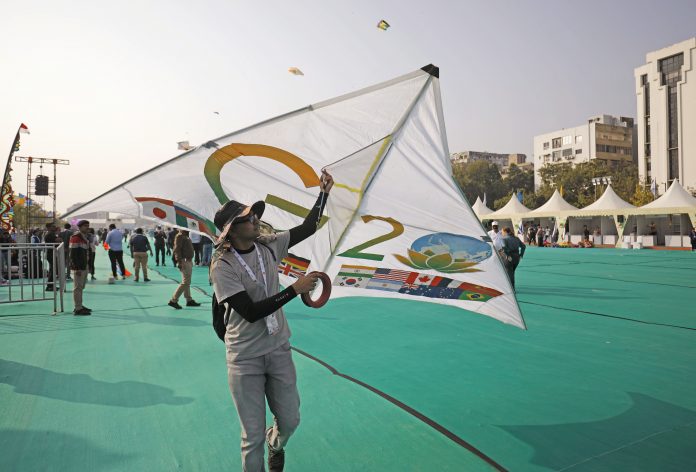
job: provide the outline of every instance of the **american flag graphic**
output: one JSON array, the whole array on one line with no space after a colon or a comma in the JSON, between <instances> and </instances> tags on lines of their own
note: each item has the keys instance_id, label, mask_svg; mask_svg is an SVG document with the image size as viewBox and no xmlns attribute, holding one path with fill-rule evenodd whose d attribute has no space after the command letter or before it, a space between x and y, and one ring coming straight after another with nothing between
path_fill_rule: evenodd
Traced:
<instances>
[{"instance_id":1,"label":"american flag graphic","mask_svg":"<svg viewBox=\"0 0 696 472\"><path fill-rule=\"evenodd\" d=\"M405 271L396 269L389 269L379 268L374 272L373 279L385 280L396 281L406 283L411 277L411 275L415 273L409 271Z\"/></svg>"}]
</instances>

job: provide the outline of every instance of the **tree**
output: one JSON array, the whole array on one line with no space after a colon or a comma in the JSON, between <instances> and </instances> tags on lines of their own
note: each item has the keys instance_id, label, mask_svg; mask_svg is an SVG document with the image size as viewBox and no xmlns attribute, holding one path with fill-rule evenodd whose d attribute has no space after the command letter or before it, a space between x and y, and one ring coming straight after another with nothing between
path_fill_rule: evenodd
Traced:
<instances>
[{"instance_id":1,"label":"tree","mask_svg":"<svg viewBox=\"0 0 696 472\"><path fill-rule=\"evenodd\" d=\"M485 193L488 202L493 202L507 193L506 189L497 166L487 161L475 161L470 163L458 165L453 170L454 177L469 202L473 204L477 197L483 198Z\"/></svg>"},{"instance_id":2,"label":"tree","mask_svg":"<svg viewBox=\"0 0 696 472\"><path fill-rule=\"evenodd\" d=\"M647 185L639 181L635 186L633 194L627 200L632 204L638 206L642 206L651 202L655 199L653 194L647 189Z\"/></svg>"}]
</instances>

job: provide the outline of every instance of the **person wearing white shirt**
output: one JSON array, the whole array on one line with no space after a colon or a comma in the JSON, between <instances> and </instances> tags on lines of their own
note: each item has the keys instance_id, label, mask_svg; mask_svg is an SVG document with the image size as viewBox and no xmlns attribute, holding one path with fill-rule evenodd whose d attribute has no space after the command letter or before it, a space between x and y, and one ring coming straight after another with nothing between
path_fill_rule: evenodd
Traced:
<instances>
[{"instance_id":1,"label":"person wearing white shirt","mask_svg":"<svg viewBox=\"0 0 696 472\"><path fill-rule=\"evenodd\" d=\"M202 248L201 239L202 237L200 233L190 232L190 237L194 250L195 258L194 262L196 266L200 265L201 260Z\"/></svg>"},{"instance_id":2,"label":"person wearing white shirt","mask_svg":"<svg viewBox=\"0 0 696 472\"><path fill-rule=\"evenodd\" d=\"M502 250L503 246L503 239L502 234L499 230L499 226L497 221L492 221L492 230L488 231L488 235L492 242L496 251Z\"/></svg>"}]
</instances>

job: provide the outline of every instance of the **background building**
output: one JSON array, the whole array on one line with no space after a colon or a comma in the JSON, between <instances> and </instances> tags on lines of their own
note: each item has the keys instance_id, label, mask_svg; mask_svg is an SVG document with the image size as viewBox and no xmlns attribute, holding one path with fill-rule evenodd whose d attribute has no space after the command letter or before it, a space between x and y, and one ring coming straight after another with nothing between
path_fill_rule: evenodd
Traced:
<instances>
[{"instance_id":1,"label":"background building","mask_svg":"<svg viewBox=\"0 0 696 472\"><path fill-rule=\"evenodd\" d=\"M506 154L472 151L461 151L463 152L453 153L450 157L453 166L465 164L476 161L484 160L494 164L498 167L502 175L507 174L510 165L514 164L524 170L533 169L533 163L527 163L525 154L516 153L510 154Z\"/></svg>"},{"instance_id":2,"label":"background building","mask_svg":"<svg viewBox=\"0 0 696 472\"><path fill-rule=\"evenodd\" d=\"M601 115L588 119L586 124L540 135L534 137L534 153L535 189L541 185L539 169L548 164L552 165L567 162L576 164L596 159L604 160L610 162L626 161L630 162L636 160L637 152L637 143L633 118L625 117L616 117L609 115Z\"/></svg>"},{"instance_id":3,"label":"background building","mask_svg":"<svg viewBox=\"0 0 696 472\"><path fill-rule=\"evenodd\" d=\"M655 182L660 193L664 193L674 179L678 179L682 185L693 193L696 192L696 78L692 66L696 60L696 37L686 41L646 54L646 64L635 69L635 83L637 99L638 159L639 175L649 183Z\"/></svg>"}]
</instances>

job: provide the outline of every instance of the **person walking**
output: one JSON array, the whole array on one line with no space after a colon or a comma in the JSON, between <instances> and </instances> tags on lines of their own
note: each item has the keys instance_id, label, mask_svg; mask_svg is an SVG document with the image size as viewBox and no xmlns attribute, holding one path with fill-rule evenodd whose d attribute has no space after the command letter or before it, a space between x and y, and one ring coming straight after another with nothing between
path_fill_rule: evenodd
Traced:
<instances>
[{"instance_id":1,"label":"person walking","mask_svg":"<svg viewBox=\"0 0 696 472\"><path fill-rule=\"evenodd\" d=\"M696 252L696 228L692 227L690 232L689 235L690 240L692 248L692 252Z\"/></svg>"},{"instance_id":2,"label":"person walking","mask_svg":"<svg viewBox=\"0 0 696 472\"><path fill-rule=\"evenodd\" d=\"M161 226L157 226L157 228L154 234L154 241L155 251L156 265L159 266L160 264L160 253L161 255L162 265L166 267L165 258L165 248L167 240L167 234L163 231Z\"/></svg>"},{"instance_id":3,"label":"person walking","mask_svg":"<svg viewBox=\"0 0 696 472\"><path fill-rule=\"evenodd\" d=\"M167 233L167 255L172 255L173 251L174 244L175 238L178 233L178 232L177 228L171 228Z\"/></svg>"},{"instance_id":4,"label":"person walking","mask_svg":"<svg viewBox=\"0 0 696 472\"><path fill-rule=\"evenodd\" d=\"M541 225L539 225L539 226L536 233L536 242L538 247L543 247L544 243L544 231Z\"/></svg>"},{"instance_id":5,"label":"person walking","mask_svg":"<svg viewBox=\"0 0 696 472\"><path fill-rule=\"evenodd\" d=\"M296 384L296 371L292 360L289 341L290 333L282 307L299 294L311 292L317 281L317 274L299 277L295 283L280 292L277 265L288 253L289 248L313 235L334 181L325 171L321 180L319 198L301 225L284 232L260 237L260 219L265 208L264 201L259 201L250 206L231 200L216 212L214 223L221 233L217 241L218 248L213 258L210 273L216 299L225 306L227 367L229 387L240 421L242 433L241 453L243 470L247 472L259 472L264 470L264 443L268 449L268 464L270 472L283 471L285 460L285 445L300 423L299 396ZM274 417L273 424L266 429L266 400Z\"/></svg>"},{"instance_id":6,"label":"person walking","mask_svg":"<svg viewBox=\"0 0 696 472\"><path fill-rule=\"evenodd\" d=\"M143 228L137 228L134 235L130 237L129 247L131 251L131 256L134 261L134 275L135 273L134 281L138 283L139 279L140 269L142 268L145 283L150 281L147 270L148 251L151 257L153 255L149 240L143 233Z\"/></svg>"},{"instance_id":7,"label":"person walking","mask_svg":"<svg viewBox=\"0 0 696 472\"><path fill-rule=\"evenodd\" d=\"M173 256L176 261L176 265L180 270L182 279L180 284L176 289L168 305L176 309L183 309L178 302L179 298L183 294L186 301L186 306L195 307L201 305L193 299L190 292L190 288L192 273L192 269L194 250L187 230L181 230L175 238Z\"/></svg>"},{"instance_id":8,"label":"person walking","mask_svg":"<svg viewBox=\"0 0 696 472\"><path fill-rule=\"evenodd\" d=\"M518 238L514 234L510 227L506 227L503 231L504 235L503 240L503 252L505 256L505 266L513 289L515 289L515 271L526 249L525 244Z\"/></svg>"},{"instance_id":9,"label":"person walking","mask_svg":"<svg viewBox=\"0 0 696 472\"><path fill-rule=\"evenodd\" d=\"M122 279L126 279L126 272L125 265L123 261L123 243L124 237L122 232L115 227L117 226L113 223L109 225L109 231L104 242L109 246L109 251L108 251L112 272L114 279L118 280L117 269L117 265L121 272Z\"/></svg>"},{"instance_id":10,"label":"person walking","mask_svg":"<svg viewBox=\"0 0 696 472\"><path fill-rule=\"evenodd\" d=\"M63 247L65 259L66 275L66 280L68 281L72 280L70 272L71 265L70 264L70 258L69 241L73 234L70 223L64 223L64 230L60 232L59 236L63 243Z\"/></svg>"},{"instance_id":11,"label":"person walking","mask_svg":"<svg viewBox=\"0 0 696 472\"><path fill-rule=\"evenodd\" d=\"M89 228L89 222L86 220L80 220L77 225L78 230L74 232L69 241L70 251L70 260L71 266L74 276L73 299L74 303L74 315L81 316L86 316L91 315L92 310L83 305L83 292L86 283L88 271L88 264L90 247L87 235Z\"/></svg>"}]
</instances>

